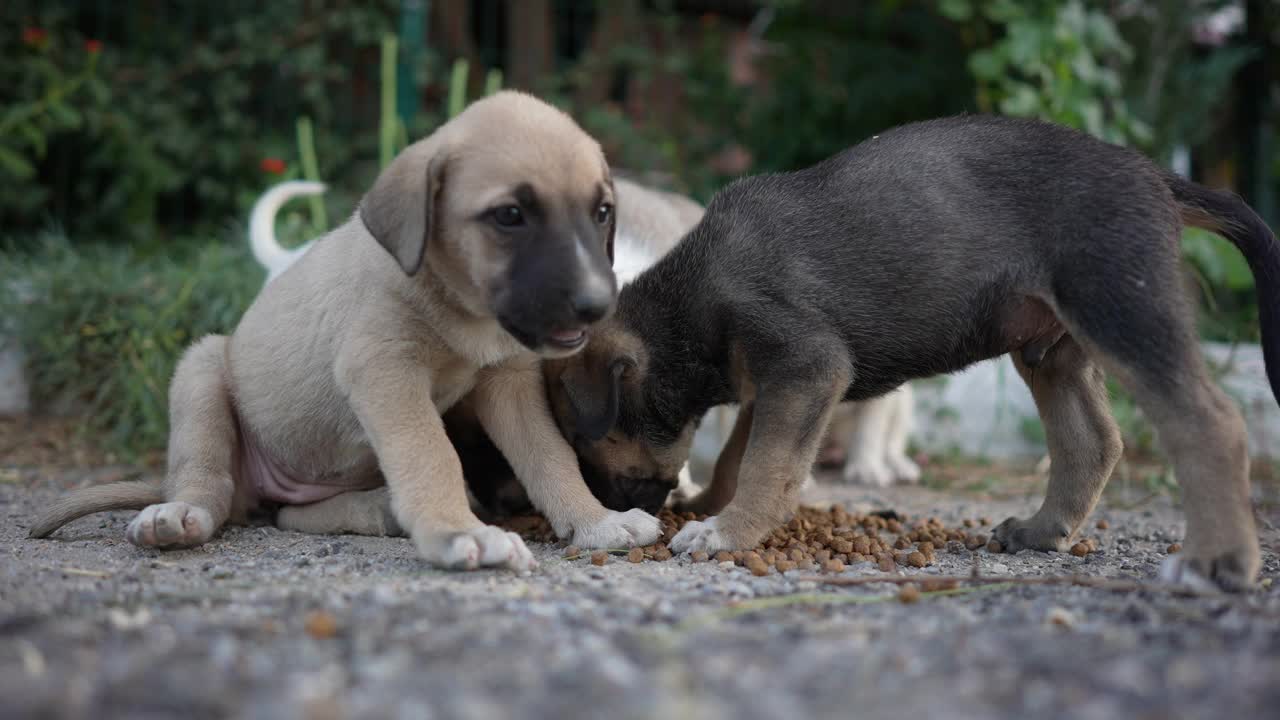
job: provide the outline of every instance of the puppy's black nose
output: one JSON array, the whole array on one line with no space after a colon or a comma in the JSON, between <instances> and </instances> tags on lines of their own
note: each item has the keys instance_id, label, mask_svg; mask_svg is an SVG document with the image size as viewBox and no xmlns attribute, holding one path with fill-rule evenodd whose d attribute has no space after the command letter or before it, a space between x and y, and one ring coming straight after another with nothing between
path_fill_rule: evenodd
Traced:
<instances>
[{"instance_id":1,"label":"puppy's black nose","mask_svg":"<svg viewBox=\"0 0 1280 720\"><path fill-rule=\"evenodd\" d=\"M571 306L576 319L580 322L588 324L593 323L603 318L608 312L614 300L614 293L588 289L584 289L576 293L571 299Z\"/></svg>"}]
</instances>

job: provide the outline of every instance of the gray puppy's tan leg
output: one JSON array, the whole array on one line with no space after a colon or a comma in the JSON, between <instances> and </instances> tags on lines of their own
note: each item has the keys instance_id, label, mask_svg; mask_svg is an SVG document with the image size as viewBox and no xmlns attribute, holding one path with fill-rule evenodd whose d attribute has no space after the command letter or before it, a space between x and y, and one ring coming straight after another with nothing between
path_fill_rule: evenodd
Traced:
<instances>
[{"instance_id":1,"label":"gray puppy's tan leg","mask_svg":"<svg viewBox=\"0 0 1280 720\"><path fill-rule=\"evenodd\" d=\"M717 459L710 484L697 496L677 504L674 509L678 512L691 512L699 514L715 515L725 508L733 499L737 489L738 477L751 432L753 411L753 403L747 402L740 407L736 420L728 439Z\"/></svg>"},{"instance_id":2,"label":"gray puppy's tan leg","mask_svg":"<svg viewBox=\"0 0 1280 720\"><path fill-rule=\"evenodd\" d=\"M164 485L166 502L145 507L128 525L125 536L137 546L166 548L188 547L205 543L230 517L235 496L233 469L238 438L227 382L225 336L207 336L185 351L177 367L170 389L169 410L171 423L168 454L168 467Z\"/></svg>"},{"instance_id":3,"label":"gray puppy's tan leg","mask_svg":"<svg viewBox=\"0 0 1280 720\"><path fill-rule=\"evenodd\" d=\"M1196 347L1183 359L1184 377L1174 386L1160 390L1129 368L1116 363L1116 376L1132 392L1140 408L1155 427L1161 444L1172 460L1187 524L1183 550L1171 558L1161 572L1167 580L1211 580L1225 590L1238 591L1252 587L1262 564L1249 490L1249 460L1246 425L1237 407L1212 380ZM1055 455L1051 468L1058 463Z\"/></svg>"},{"instance_id":4,"label":"gray puppy's tan leg","mask_svg":"<svg viewBox=\"0 0 1280 720\"><path fill-rule=\"evenodd\" d=\"M1028 519L1009 518L995 528L993 535L1009 553L1024 549L1065 551L1069 548L1073 537L1094 507L1123 450L1120 432L1111 414L1103 373L1091 362L1077 342L1069 336L1063 336L1033 368L1027 366L1019 352L1012 355L1015 366L1031 391L1045 429L1048 448L1053 461L1046 497L1039 510Z\"/></svg>"},{"instance_id":5,"label":"gray puppy's tan leg","mask_svg":"<svg viewBox=\"0 0 1280 720\"><path fill-rule=\"evenodd\" d=\"M814 382L807 383L790 380L784 385L757 381L748 441L741 462L735 496L720 514L704 522L688 522L669 543L674 552L735 550L753 547L768 533L783 524L794 510L796 494L814 461L832 412L848 387L850 374L847 364L839 367L836 357L828 357L831 368ZM810 349L806 352L797 351L796 357L821 357L822 349Z\"/></svg>"},{"instance_id":6,"label":"gray puppy's tan leg","mask_svg":"<svg viewBox=\"0 0 1280 720\"><path fill-rule=\"evenodd\" d=\"M592 495L583 478L574 452L558 429L547 402L541 369L536 358L518 360L482 372L469 398L481 424L512 467L532 503L548 520L559 537L572 539L575 544L587 548L610 548L643 546L657 541L662 531L661 523L653 516L639 509L617 512L608 510Z\"/></svg>"},{"instance_id":7,"label":"gray puppy's tan leg","mask_svg":"<svg viewBox=\"0 0 1280 720\"><path fill-rule=\"evenodd\" d=\"M348 492L320 501L303 505L282 507L277 515L276 524L280 529L311 534L350 534L376 536L402 536L406 534L395 517L392 507L390 489L384 486L370 490Z\"/></svg>"}]
</instances>

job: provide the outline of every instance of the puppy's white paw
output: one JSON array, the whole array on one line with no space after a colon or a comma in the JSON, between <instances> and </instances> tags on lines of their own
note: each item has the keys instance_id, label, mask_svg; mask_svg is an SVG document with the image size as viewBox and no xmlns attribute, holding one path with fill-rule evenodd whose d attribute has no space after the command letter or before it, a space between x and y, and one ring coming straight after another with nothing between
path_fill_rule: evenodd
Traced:
<instances>
[{"instance_id":1,"label":"puppy's white paw","mask_svg":"<svg viewBox=\"0 0 1280 720\"><path fill-rule=\"evenodd\" d=\"M624 512L611 511L602 519L593 525L575 530L572 543L584 548L605 549L614 549L648 545L656 542L662 534L662 523L655 517L639 509L634 509Z\"/></svg>"},{"instance_id":2,"label":"puppy's white paw","mask_svg":"<svg viewBox=\"0 0 1280 720\"><path fill-rule=\"evenodd\" d=\"M536 568L538 563L521 538L516 534L491 526L483 526L460 532L427 532L414 534L414 540L422 557L433 566L454 570L469 570L485 567L507 568L522 573L529 572Z\"/></svg>"},{"instance_id":3,"label":"puppy's white paw","mask_svg":"<svg viewBox=\"0 0 1280 720\"><path fill-rule=\"evenodd\" d=\"M812 472L808 472L805 476L798 489L800 491L805 491L816 485L816 481Z\"/></svg>"},{"instance_id":4,"label":"puppy's white paw","mask_svg":"<svg viewBox=\"0 0 1280 720\"><path fill-rule=\"evenodd\" d=\"M171 502L146 506L126 527L126 538L133 544L140 547L171 548L192 547L203 543L210 539L216 529L211 514L203 508L183 502Z\"/></svg>"},{"instance_id":5,"label":"puppy's white paw","mask_svg":"<svg viewBox=\"0 0 1280 720\"><path fill-rule=\"evenodd\" d=\"M1210 579L1202 575L1193 568L1178 555L1167 555L1161 563L1158 575L1160 581L1171 584L1184 585L1200 592L1217 592L1221 589Z\"/></svg>"},{"instance_id":6,"label":"puppy's white paw","mask_svg":"<svg viewBox=\"0 0 1280 720\"><path fill-rule=\"evenodd\" d=\"M844 482L851 484L866 485L880 487L887 487L892 483L893 477L888 466L877 460L863 460L851 461L845 465L842 474Z\"/></svg>"},{"instance_id":7,"label":"puppy's white paw","mask_svg":"<svg viewBox=\"0 0 1280 720\"><path fill-rule=\"evenodd\" d=\"M688 521L669 543L670 550L675 553L691 552L700 550L710 553L734 549L732 544L719 527L720 516L715 516L703 521Z\"/></svg>"},{"instance_id":8,"label":"puppy's white paw","mask_svg":"<svg viewBox=\"0 0 1280 720\"><path fill-rule=\"evenodd\" d=\"M886 464L893 480L904 483L917 483L921 476L921 470L917 464L905 455L897 454L890 454L886 459Z\"/></svg>"}]
</instances>

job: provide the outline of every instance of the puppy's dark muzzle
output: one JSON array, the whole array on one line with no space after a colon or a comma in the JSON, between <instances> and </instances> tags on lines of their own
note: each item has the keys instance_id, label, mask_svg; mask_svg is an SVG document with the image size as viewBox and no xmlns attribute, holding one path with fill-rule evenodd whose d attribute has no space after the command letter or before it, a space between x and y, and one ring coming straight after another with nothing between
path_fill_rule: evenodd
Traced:
<instances>
[{"instance_id":1,"label":"puppy's dark muzzle","mask_svg":"<svg viewBox=\"0 0 1280 720\"><path fill-rule=\"evenodd\" d=\"M580 291L566 297L561 293L553 293L550 300L512 298L499 309L498 318L504 329L530 350L539 351L548 348L556 350L575 350L586 344L590 327L606 317L613 309L616 295L613 291L603 292Z\"/></svg>"},{"instance_id":2,"label":"puppy's dark muzzle","mask_svg":"<svg viewBox=\"0 0 1280 720\"><path fill-rule=\"evenodd\" d=\"M678 483L674 480L656 477L648 478L619 477L609 478L596 472L584 468L584 478L593 494L606 508L616 511L624 511L637 508L654 515L662 509L669 495L675 488Z\"/></svg>"}]
</instances>

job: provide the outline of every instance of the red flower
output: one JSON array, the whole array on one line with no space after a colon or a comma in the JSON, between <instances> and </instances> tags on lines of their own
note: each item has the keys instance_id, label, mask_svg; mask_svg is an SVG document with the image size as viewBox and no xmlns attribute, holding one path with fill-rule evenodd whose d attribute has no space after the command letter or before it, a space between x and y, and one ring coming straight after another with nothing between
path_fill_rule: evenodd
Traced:
<instances>
[{"instance_id":1,"label":"red flower","mask_svg":"<svg viewBox=\"0 0 1280 720\"><path fill-rule=\"evenodd\" d=\"M91 54L98 54L103 48L103 44L101 41L94 39L87 39L84 43L84 49Z\"/></svg>"},{"instance_id":2,"label":"red flower","mask_svg":"<svg viewBox=\"0 0 1280 720\"><path fill-rule=\"evenodd\" d=\"M47 32L41 28L33 27L23 28L22 38L23 42L28 45L38 45L43 43L47 38Z\"/></svg>"},{"instance_id":3,"label":"red flower","mask_svg":"<svg viewBox=\"0 0 1280 720\"><path fill-rule=\"evenodd\" d=\"M286 169L286 165L284 161L278 158L269 158L261 159L260 167L263 171L272 174L279 175L284 173Z\"/></svg>"}]
</instances>

